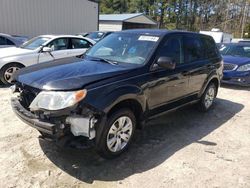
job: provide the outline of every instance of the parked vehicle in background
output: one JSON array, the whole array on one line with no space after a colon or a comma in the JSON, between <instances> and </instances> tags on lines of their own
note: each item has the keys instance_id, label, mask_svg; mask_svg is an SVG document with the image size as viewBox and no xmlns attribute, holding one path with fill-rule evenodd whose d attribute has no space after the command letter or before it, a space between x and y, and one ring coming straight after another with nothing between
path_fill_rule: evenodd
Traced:
<instances>
[{"instance_id":1,"label":"parked vehicle in background","mask_svg":"<svg viewBox=\"0 0 250 188\"><path fill-rule=\"evenodd\" d=\"M250 43L250 39L242 39L244 40L240 40L239 43Z\"/></svg>"},{"instance_id":2,"label":"parked vehicle in background","mask_svg":"<svg viewBox=\"0 0 250 188\"><path fill-rule=\"evenodd\" d=\"M0 48L4 47L15 46L19 46L28 40L28 37L13 35L11 35L0 33Z\"/></svg>"},{"instance_id":3,"label":"parked vehicle in background","mask_svg":"<svg viewBox=\"0 0 250 188\"><path fill-rule=\"evenodd\" d=\"M200 31L201 34L209 35L209 36L213 37L213 38L217 44L225 43L229 43L231 42L233 37L232 34L226 33L223 32L218 29L215 28L210 31Z\"/></svg>"},{"instance_id":4,"label":"parked vehicle in background","mask_svg":"<svg viewBox=\"0 0 250 188\"><path fill-rule=\"evenodd\" d=\"M79 37L71 35L43 35L34 38L28 41L22 45L18 47L12 47L8 48L0 49L0 77L1 81L5 84L11 84L13 80L13 73L21 68L35 64L62 58L71 57L75 56L76 57L81 55L85 53L87 49L95 44L95 41L87 38Z\"/></svg>"},{"instance_id":5,"label":"parked vehicle in background","mask_svg":"<svg viewBox=\"0 0 250 188\"><path fill-rule=\"evenodd\" d=\"M89 33L90 32L83 32L85 33L81 33L75 34L78 36L86 37Z\"/></svg>"},{"instance_id":6,"label":"parked vehicle in background","mask_svg":"<svg viewBox=\"0 0 250 188\"><path fill-rule=\"evenodd\" d=\"M96 44L85 54L84 59L76 58L70 58L28 67L19 71L16 75L16 84L12 91L20 95L12 99L12 106L17 115L23 120L41 132L41 138L59 141L68 137L78 138L81 136L94 141L97 150L103 157L112 158L117 156L126 150L132 140L136 128L143 127L146 121L166 112L190 103L198 103L199 110L206 111L210 109L218 92L223 66L222 58L212 37L195 33L160 30L129 30L111 34Z\"/></svg>"},{"instance_id":7,"label":"parked vehicle in background","mask_svg":"<svg viewBox=\"0 0 250 188\"><path fill-rule=\"evenodd\" d=\"M232 43L239 43L243 42L250 43L250 39L242 38L233 38L232 41Z\"/></svg>"},{"instance_id":8,"label":"parked vehicle in background","mask_svg":"<svg viewBox=\"0 0 250 188\"><path fill-rule=\"evenodd\" d=\"M110 31L96 31L94 32L90 32L83 37L85 37L89 38L97 42L107 36L111 34L112 33L114 32Z\"/></svg>"},{"instance_id":9,"label":"parked vehicle in background","mask_svg":"<svg viewBox=\"0 0 250 188\"><path fill-rule=\"evenodd\" d=\"M236 84L244 86L250 86L250 43L231 43L229 44L224 44L220 49L220 53L222 54L224 61L223 80L221 80L225 83Z\"/></svg>"}]
</instances>

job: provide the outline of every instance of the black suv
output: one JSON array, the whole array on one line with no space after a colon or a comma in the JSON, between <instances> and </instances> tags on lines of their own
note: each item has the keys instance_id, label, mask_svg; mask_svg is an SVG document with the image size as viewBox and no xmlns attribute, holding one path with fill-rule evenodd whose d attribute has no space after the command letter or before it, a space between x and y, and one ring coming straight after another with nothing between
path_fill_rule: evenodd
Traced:
<instances>
[{"instance_id":1,"label":"black suv","mask_svg":"<svg viewBox=\"0 0 250 188\"><path fill-rule=\"evenodd\" d=\"M94 46L81 58L69 58L32 66L22 69L15 75L16 83L12 88L17 94L12 100L12 107L16 114L29 125L40 131L42 138L59 142L66 138L86 138L87 142L91 139L100 155L107 158L116 157L127 149L137 128L143 127L147 121L163 113L191 103L198 103L199 110L206 111L211 107L216 96L222 75L223 62L213 39L209 36L196 33L160 30L127 30L109 35Z\"/></svg>"}]
</instances>

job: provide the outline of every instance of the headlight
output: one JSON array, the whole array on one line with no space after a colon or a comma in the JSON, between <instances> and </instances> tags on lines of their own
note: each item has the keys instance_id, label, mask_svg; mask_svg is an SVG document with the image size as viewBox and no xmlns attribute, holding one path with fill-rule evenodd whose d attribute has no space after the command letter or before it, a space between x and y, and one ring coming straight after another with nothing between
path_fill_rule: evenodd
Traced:
<instances>
[{"instance_id":1,"label":"headlight","mask_svg":"<svg viewBox=\"0 0 250 188\"><path fill-rule=\"evenodd\" d=\"M250 64L246 64L241 66L236 70L239 71L250 71Z\"/></svg>"},{"instance_id":2,"label":"headlight","mask_svg":"<svg viewBox=\"0 0 250 188\"><path fill-rule=\"evenodd\" d=\"M73 106L74 105L83 99L84 99L87 93L87 90L84 89L84 90L75 91L71 92L65 92L47 91L43 91L39 93L29 106L32 111L35 111L40 109L53 110L58 110Z\"/></svg>"}]
</instances>

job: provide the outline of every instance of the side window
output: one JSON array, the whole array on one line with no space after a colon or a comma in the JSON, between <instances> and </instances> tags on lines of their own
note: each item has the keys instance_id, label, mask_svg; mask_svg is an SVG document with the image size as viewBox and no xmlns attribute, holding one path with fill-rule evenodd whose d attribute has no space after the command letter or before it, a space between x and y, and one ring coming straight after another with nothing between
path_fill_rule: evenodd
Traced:
<instances>
[{"instance_id":1,"label":"side window","mask_svg":"<svg viewBox=\"0 0 250 188\"><path fill-rule=\"evenodd\" d=\"M219 56L219 52L218 48L215 43L213 39L210 37L202 37L202 41L205 46L206 57L208 58L212 58L217 57ZM223 50L222 47L221 49Z\"/></svg>"},{"instance_id":2,"label":"side window","mask_svg":"<svg viewBox=\"0 0 250 188\"><path fill-rule=\"evenodd\" d=\"M9 45L15 45L13 42L8 39L6 39L6 44Z\"/></svg>"},{"instance_id":3,"label":"side window","mask_svg":"<svg viewBox=\"0 0 250 188\"><path fill-rule=\"evenodd\" d=\"M60 39L56 39L49 43L50 44L46 45L52 49L52 51L64 50L69 49L69 39L67 38L58 38Z\"/></svg>"},{"instance_id":4,"label":"side window","mask_svg":"<svg viewBox=\"0 0 250 188\"><path fill-rule=\"evenodd\" d=\"M71 40L72 42L72 49L87 48L89 48L91 45L89 42L83 39L72 38Z\"/></svg>"},{"instance_id":5,"label":"side window","mask_svg":"<svg viewBox=\"0 0 250 188\"><path fill-rule=\"evenodd\" d=\"M184 53L185 63L191 63L200 60L205 59L205 49L204 49L202 44L200 38L196 36L184 36L183 41Z\"/></svg>"},{"instance_id":6,"label":"side window","mask_svg":"<svg viewBox=\"0 0 250 188\"><path fill-rule=\"evenodd\" d=\"M182 50L181 37L172 37L166 40L166 41L160 49L159 48L158 57L159 57L163 56L172 58L172 59L176 64L180 64L183 63L182 59Z\"/></svg>"},{"instance_id":7,"label":"side window","mask_svg":"<svg viewBox=\"0 0 250 188\"><path fill-rule=\"evenodd\" d=\"M6 39L5 38L0 36L0 45L6 45Z\"/></svg>"},{"instance_id":8,"label":"side window","mask_svg":"<svg viewBox=\"0 0 250 188\"><path fill-rule=\"evenodd\" d=\"M244 46L243 49L244 49L245 55L246 57L250 57L250 46Z\"/></svg>"}]
</instances>

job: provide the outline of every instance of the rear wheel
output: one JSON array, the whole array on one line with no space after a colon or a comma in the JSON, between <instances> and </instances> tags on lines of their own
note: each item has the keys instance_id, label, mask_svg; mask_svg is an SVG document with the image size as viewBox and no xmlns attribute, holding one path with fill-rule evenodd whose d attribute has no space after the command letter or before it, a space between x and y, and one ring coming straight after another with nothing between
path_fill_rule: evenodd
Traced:
<instances>
[{"instance_id":1,"label":"rear wheel","mask_svg":"<svg viewBox=\"0 0 250 188\"><path fill-rule=\"evenodd\" d=\"M207 87L200 100L199 105L199 109L204 112L208 111L210 109L214 102L214 100L216 97L216 96L218 89L214 83L210 83Z\"/></svg>"},{"instance_id":2,"label":"rear wheel","mask_svg":"<svg viewBox=\"0 0 250 188\"><path fill-rule=\"evenodd\" d=\"M96 147L99 154L103 157L108 159L117 157L127 149L133 137L136 125L136 120L134 115L133 112L128 109L122 109L118 111L113 113L107 120L107 122L101 134L101 137L98 143L96 143Z\"/></svg>"},{"instance_id":3,"label":"rear wheel","mask_svg":"<svg viewBox=\"0 0 250 188\"><path fill-rule=\"evenodd\" d=\"M3 67L2 68L0 71L0 80L1 80L3 84L8 85L14 84L13 83L13 74L18 70L24 67L24 66L21 65L17 63L11 63L9 64L8 64Z\"/></svg>"}]
</instances>

